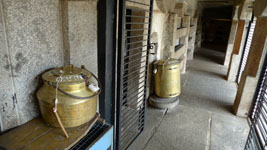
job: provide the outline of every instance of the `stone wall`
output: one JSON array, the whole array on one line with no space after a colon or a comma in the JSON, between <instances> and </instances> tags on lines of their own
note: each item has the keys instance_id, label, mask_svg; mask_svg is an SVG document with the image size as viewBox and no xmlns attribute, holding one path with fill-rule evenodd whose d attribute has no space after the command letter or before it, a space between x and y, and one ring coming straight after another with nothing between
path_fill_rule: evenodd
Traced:
<instances>
[{"instance_id":1,"label":"stone wall","mask_svg":"<svg viewBox=\"0 0 267 150\"><path fill-rule=\"evenodd\" d=\"M69 32L68 37L69 35L70 55L70 63L76 66L80 67L81 65L85 65L86 68L91 71L95 74L97 75L97 20L97 1L95 0L89 0L85 1L69 1L68 7L68 11L69 19L68 17Z\"/></svg>"},{"instance_id":2,"label":"stone wall","mask_svg":"<svg viewBox=\"0 0 267 150\"><path fill-rule=\"evenodd\" d=\"M195 38L197 19L193 18L195 27L194 25L191 31L190 29L190 21L195 14L195 12L197 1L185 0L172 1L170 0L154 0L154 6L152 28L152 34L156 35L157 39L156 43L158 48L156 52L156 59L162 59L168 57L170 57L181 60L181 73L185 73L186 68L187 54L189 35L190 31L193 38L191 40L191 48L194 49L195 42ZM194 50L192 50L190 56L192 60Z\"/></svg>"},{"instance_id":3,"label":"stone wall","mask_svg":"<svg viewBox=\"0 0 267 150\"><path fill-rule=\"evenodd\" d=\"M36 97L36 91L42 85L40 75L45 71L52 68L62 66L66 64L72 63L78 66L82 64L86 65L92 71L97 74L97 68L96 61L97 57L96 12L96 1L88 0L85 2L75 1L71 2L56 0L47 0L43 1L37 0L0 0L0 81L0 126L2 131L15 127L24 123L39 115L39 109ZM64 28L68 31L70 40L65 38L66 32L62 32ZM68 9L64 9L66 5ZM94 15L89 14L94 13Z\"/></svg>"}]
</instances>

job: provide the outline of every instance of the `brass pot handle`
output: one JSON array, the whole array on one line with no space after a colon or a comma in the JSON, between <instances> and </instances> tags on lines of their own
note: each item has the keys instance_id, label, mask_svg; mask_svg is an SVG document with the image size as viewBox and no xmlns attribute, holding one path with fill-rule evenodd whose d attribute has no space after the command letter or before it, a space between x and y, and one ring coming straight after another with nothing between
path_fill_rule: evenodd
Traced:
<instances>
[{"instance_id":1,"label":"brass pot handle","mask_svg":"<svg viewBox=\"0 0 267 150\"><path fill-rule=\"evenodd\" d=\"M73 98L78 99L84 100L85 99L90 99L98 95L98 93L99 95L102 89L102 86L100 80L91 72L84 67L84 64L83 66L82 64L81 69L83 69L87 71L95 78L98 83L99 90L94 94L91 96L86 97L82 97L76 96L66 92L63 90L59 88L58 89L56 85L54 84L56 83L52 83L52 87L56 88L57 88L57 89L59 91L65 95L66 95ZM87 82L88 82L88 78L87 76L82 74L82 76L86 81Z\"/></svg>"}]
</instances>

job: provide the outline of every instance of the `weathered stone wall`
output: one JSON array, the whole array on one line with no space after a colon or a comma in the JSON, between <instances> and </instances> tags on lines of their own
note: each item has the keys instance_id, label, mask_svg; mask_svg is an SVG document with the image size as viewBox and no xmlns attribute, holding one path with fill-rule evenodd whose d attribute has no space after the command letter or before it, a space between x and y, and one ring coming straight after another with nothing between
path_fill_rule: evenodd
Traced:
<instances>
[{"instance_id":1,"label":"weathered stone wall","mask_svg":"<svg viewBox=\"0 0 267 150\"><path fill-rule=\"evenodd\" d=\"M86 68L91 71L95 74L97 75L97 1L95 0L88 0L86 1L69 1L68 4L68 16L69 16L68 20L69 32L68 37L69 35L70 55L70 63L78 67L82 66L80 65L85 65Z\"/></svg>"},{"instance_id":2,"label":"weathered stone wall","mask_svg":"<svg viewBox=\"0 0 267 150\"><path fill-rule=\"evenodd\" d=\"M19 1L13 0L1 0L0 3L1 7L0 16L1 14L0 28L1 32L0 37L1 46L0 51L1 69L0 67L1 77L0 91L1 123L1 128L4 130L11 128L30 120L38 115L39 111L36 98L35 93L40 84L40 76L45 70L63 65L63 48L60 15L60 5L59 1L51 0L42 1L36 0L23 0Z\"/></svg>"},{"instance_id":3,"label":"weathered stone wall","mask_svg":"<svg viewBox=\"0 0 267 150\"><path fill-rule=\"evenodd\" d=\"M0 126L2 131L15 127L28 121L39 115L39 109L36 97L36 92L41 84L40 75L45 71L52 68L66 65L71 63L78 66L84 64L92 72L97 73L97 31L96 27L97 19L97 0L75 1L45 0L47 1L33 0L0 0L0 81Z\"/></svg>"}]
</instances>

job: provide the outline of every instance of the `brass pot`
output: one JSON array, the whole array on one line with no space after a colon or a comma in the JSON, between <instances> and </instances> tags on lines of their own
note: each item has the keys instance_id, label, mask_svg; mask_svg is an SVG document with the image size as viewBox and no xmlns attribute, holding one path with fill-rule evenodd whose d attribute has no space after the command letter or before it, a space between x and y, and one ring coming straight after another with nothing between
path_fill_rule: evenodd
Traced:
<instances>
[{"instance_id":1,"label":"brass pot","mask_svg":"<svg viewBox=\"0 0 267 150\"><path fill-rule=\"evenodd\" d=\"M178 60L176 59L167 59L165 60L160 60L155 62L154 64L155 82L155 92L157 96L165 98L174 97L179 96L181 92L180 85L180 65Z\"/></svg>"},{"instance_id":2,"label":"brass pot","mask_svg":"<svg viewBox=\"0 0 267 150\"><path fill-rule=\"evenodd\" d=\"M42 116L45 122L55 127L59 127L59 124L53 112L53 107L54 109L55 105L56 94L58 100L57 107L57 111L62 123L66 128L79 126L91 120L95 116L97 109L97 96L100 92L100 88L97 92L92 92L88 87L91 77L94 76L98 82L98 79L92 73L84 69L77 68L72 66L65 66L67 67L57 68L44 73L42 77L44 84L37 92L37 96ZM100 86L100 83L97 84Z\"/></svg>"}]
</instances>

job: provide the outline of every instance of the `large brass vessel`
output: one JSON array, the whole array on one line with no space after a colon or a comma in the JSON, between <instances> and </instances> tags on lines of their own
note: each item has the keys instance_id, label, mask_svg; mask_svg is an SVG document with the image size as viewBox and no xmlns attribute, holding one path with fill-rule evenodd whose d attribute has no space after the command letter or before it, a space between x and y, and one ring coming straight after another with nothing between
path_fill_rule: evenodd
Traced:
<instances>
[{"instance_id":1,"label":"large brass vessel","mask_svg":"<svg viewBox=\"0 0 267 150\"><path fill-rule=\"evenodd\" d=\"M181 92L180 85L180 65L178 60L177 59L173 59L169 58L164 60L159 60L154 63L155 83L155 91L156 95L160 97L167 98L179 96Z\"/></svg>"},{"instance_id":2,"label":"large brass vessel","mask_svg":"<svg viewBox=\"0 0 267 150\"><path fill-rule=\"evenodd\" d=\"M65 67L57 68L44 73L42 77L44 84L37 92L37 96L42 116L45 122L55 127L59 127L58 121L53 112L53 108L55 107L55 99L58 99L57 107L57 111L59 116L62 123L66 128L79 126L91 120L95 116L97 108L97 96L101 90L94 92L89 89L87 85L91 84L91 77L93 76L97 79L93 74L85 69L78 68L71 66L67 66Z\"/></svg>"}]
</instances>

